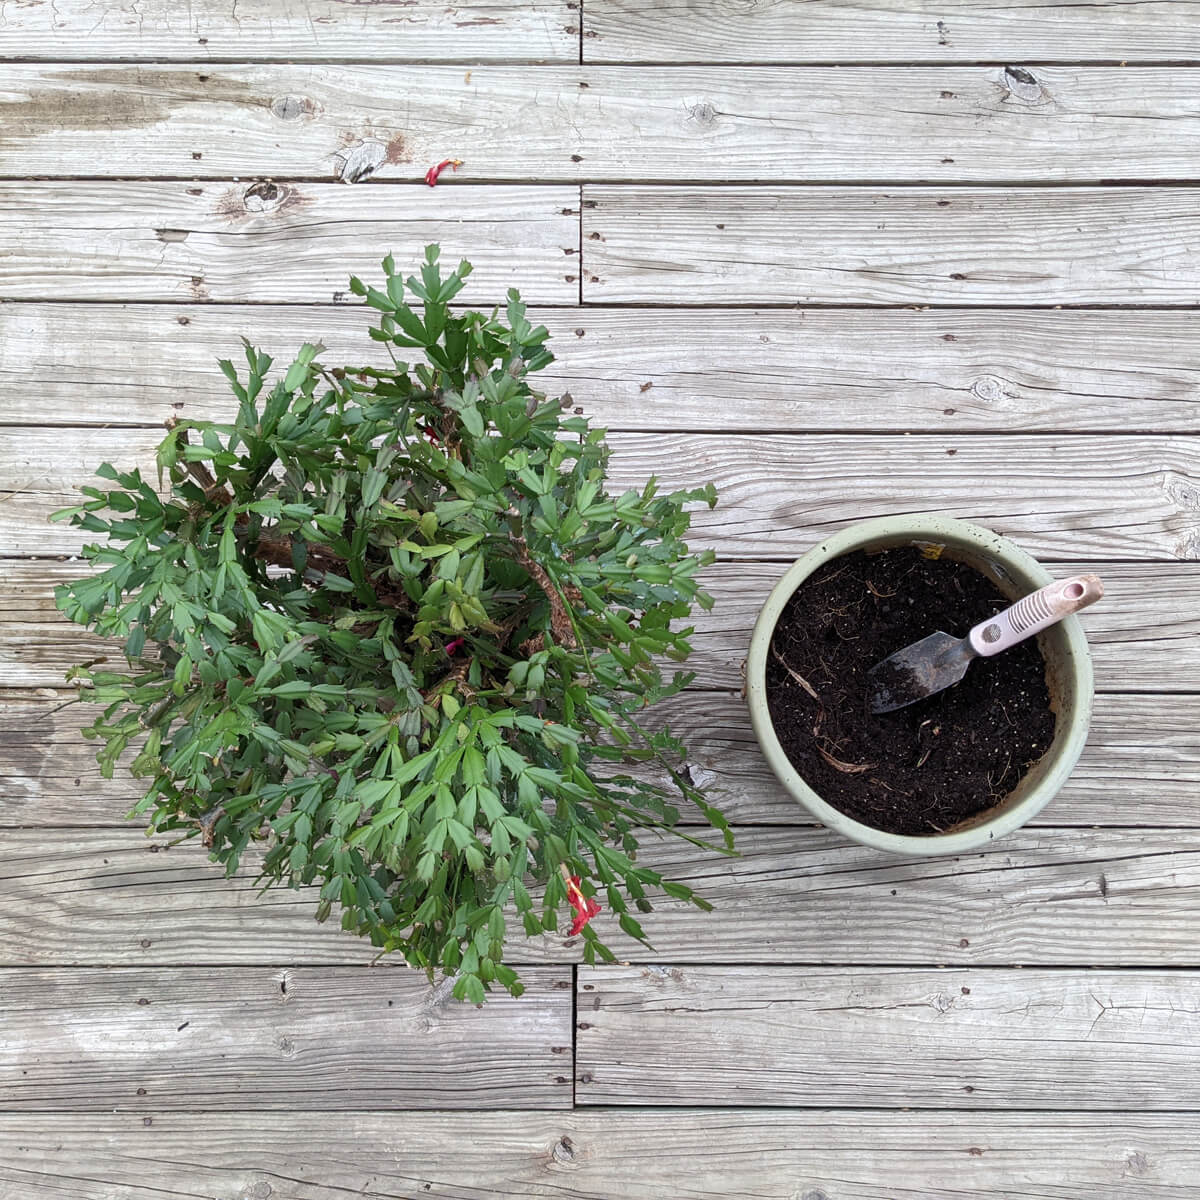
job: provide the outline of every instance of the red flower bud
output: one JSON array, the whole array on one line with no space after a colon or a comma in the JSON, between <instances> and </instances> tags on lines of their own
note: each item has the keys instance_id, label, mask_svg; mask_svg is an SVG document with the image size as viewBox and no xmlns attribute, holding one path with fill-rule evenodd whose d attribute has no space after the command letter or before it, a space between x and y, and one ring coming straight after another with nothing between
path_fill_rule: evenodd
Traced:
<instances>
[{"instance_id":1,"label":"red flower bud","mask_svg":"<svg viewBox=\"0 0 1200 1200\"><path fill-rule=\"evenodd\" d=\"M567 898L572 908L576 914L570 930L570 936L578 935L587 925L593 917L602 911L601 906L593 899L584 896L581 889L581 880L579 876L570 876L567 881Z\"/></svg>"}]
</instances>

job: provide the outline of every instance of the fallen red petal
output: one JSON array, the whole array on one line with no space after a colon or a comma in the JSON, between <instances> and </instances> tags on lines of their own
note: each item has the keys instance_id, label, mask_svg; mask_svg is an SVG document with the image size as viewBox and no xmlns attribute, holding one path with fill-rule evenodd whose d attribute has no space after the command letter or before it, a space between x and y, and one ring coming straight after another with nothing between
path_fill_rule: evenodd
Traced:
<instances>
[{"instance_id":1,"label":"fallen red petal","mask_svg":"<svg viewBox=\"0 0 1200 1200\"><path fill-rule=\"evenodd\" d=\"M430 187L435 187L441 174L448 166L456 171L458 166L462 165L462 160L454 159L447 159L430 168L426 173L425 180Z\"/></svg>"}]
</instances>

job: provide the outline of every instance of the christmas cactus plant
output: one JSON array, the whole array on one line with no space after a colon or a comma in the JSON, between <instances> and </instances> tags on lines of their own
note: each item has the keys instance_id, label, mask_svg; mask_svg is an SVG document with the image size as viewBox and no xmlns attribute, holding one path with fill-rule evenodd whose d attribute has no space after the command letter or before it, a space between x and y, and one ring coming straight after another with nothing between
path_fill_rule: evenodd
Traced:
<instances>
[{"instance_id":1,"label":"christmas cactus plant","mask_svg":"<svg viewBox=\"0 0 1200 1200\"><path fill-rule=\"evenodd\" d=\"M680 802L701 812L732 849L727 823L683 767L684 747L664 728L645 724L645 709L687 685L688 674L662 675L661 661L686 659L691 605L712 605L695 578L712 556L687 552L688 502L716 502L713 489L658 495L654 482L613 497L605 489L609 447L569 398L548 398L529 379L552 360L544 327L533 328L515 291L504 314L450 311L471 267L466 262L444 278L433 246L418 276L404 282L388 256L384 289L350 284L380 316L370 335L389 350L388 366L326 367L311 344L269 385L271 359L247 343L243 373L222 361L238 407L231 422L173 421L158 453L159 482L101 464L109 488L85 488L86 503L54 515L107 539L85 551L99 572L57 590L58 605L74 620L123 641L128 670L87 663L70 673L101 713L87 730L106 775L133 743L132 773L148 782L131 816L148 816L150 829L198 837L230 874L244 863L266 884L313 885L319 921L338 905L343 927L427 970L456 976L454 995L477 1003L495 982L518 993L519 978L502 960L508 925L515 915L529 936L555 930L565 900L588 962L613 959L589 922L604 898L628 936L645 940L631 909L649 911L654 890L708 908L703 900L638 861L638 831L680 829Z\"/></svg>"}]
</instances>

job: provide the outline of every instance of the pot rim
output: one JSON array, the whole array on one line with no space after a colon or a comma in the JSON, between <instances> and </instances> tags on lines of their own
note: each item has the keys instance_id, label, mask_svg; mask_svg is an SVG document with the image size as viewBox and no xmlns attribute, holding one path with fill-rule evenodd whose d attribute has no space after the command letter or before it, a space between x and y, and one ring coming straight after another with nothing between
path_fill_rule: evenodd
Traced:
<instances>
[{"instance_id":1,"label":"pot rim","mask_svg":"<svg viewBox=\"0 0 1200 1200\"><path fill-rule=\"evenodd\" d=\"M925 514L901 514L862 521L841 529L793 562L775 585L759 613L751 639L746 665L746 694L754 733L771 769L788 792L822 824L866 846L909 856L952 854L979 848L1027 823L1047 805L1070 775L1086 743L1093 696L1093 674L1090 653L1082 624L1074 614L1058 624L1066 641L1066 666L1074 680L1075 700L1069 712L1061 715L1044 774L1022 801L1002 807L995 815L942 835L918 836L889 833L853 819L829 804L803 780L786 756L776 736L767 705L765 672L768 650L780 614L795 590L821 563L875 543L948 538L997 562L1032 588L1043 586L1054 579L1043 565L1016 544L983 526L951 517Z\"/></svg>"}]
</instances>

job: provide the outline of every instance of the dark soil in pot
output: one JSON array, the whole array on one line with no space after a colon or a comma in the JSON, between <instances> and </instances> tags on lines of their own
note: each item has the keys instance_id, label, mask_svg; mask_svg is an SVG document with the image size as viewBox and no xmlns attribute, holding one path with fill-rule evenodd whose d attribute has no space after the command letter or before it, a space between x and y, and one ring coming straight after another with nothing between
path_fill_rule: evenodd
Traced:
<instances>
[{"instance_id":1,"label":"dark soil in pot","mask_svg":"<svg viewBox=\"0 0 1200 1200\"><path fill-rule=\"evenodd\" d=\"M805 579L784 608L773 635L766 674L768 708L779 743L799 774L827 803L861 823L896 834L934 837L999 803L1049 748L1056 729L1041 656L1034 638L992 658L973 661L963 681L940 693L892 713L872 714L867 670L891 653L939 629L958 636L1011 603L988 578L969 565L946 557L928 558L915 548L903 547L870 554L859 551L833 560Z\"/></svg>"}]
</instances>

